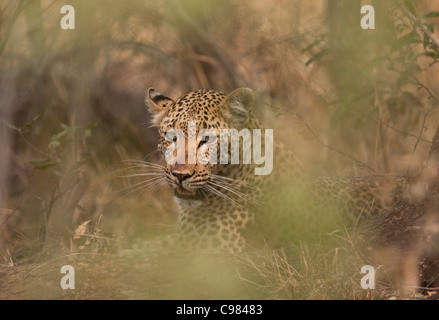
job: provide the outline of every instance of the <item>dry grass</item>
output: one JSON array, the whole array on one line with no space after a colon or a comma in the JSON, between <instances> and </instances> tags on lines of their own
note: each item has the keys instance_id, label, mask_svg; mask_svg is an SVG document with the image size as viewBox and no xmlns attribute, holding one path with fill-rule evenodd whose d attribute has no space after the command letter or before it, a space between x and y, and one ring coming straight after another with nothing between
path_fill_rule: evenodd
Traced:
<instances>
[{"instance_id":1,"label":"dry grass","mask_svg":"<svg viewBox=\"0 0 439 320\"><path fill-rule=\"evenodd\" d=\"M349 236L343 237L331 235L323 238L321 243L301 243L294 247L278 249L265 248L252 250L249 254L238 257L240 278L245 283L251 288L257 298L272 299L342 299L346 300L359 299L385 299L391 292L388 287L383 287L384 280L373 290L365 290L360 287L361 279L364 275L360 273L362 266L367 265L368 260L363 248L357 248L358 245L353 243Z\"/></svg>"}]
</instances>

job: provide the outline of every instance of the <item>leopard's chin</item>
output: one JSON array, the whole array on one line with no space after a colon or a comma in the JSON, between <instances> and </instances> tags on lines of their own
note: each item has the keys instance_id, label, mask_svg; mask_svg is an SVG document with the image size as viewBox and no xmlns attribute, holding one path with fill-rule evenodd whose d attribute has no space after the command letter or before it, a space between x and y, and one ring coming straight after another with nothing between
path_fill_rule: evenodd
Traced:
<instances>
[{"instance_id":1,"label":"leopard's chin","mask_svg":"<svg viewBox=\"0 0 439 320\"><path fill-rule=\"evenodd\" d=\"M174 189L175 191L175 196L180 199L187 200L201 200L202 198L202 196L200 192L196 190L189 190L180 186L178 188Z\"/></svg>"}]
</instances>

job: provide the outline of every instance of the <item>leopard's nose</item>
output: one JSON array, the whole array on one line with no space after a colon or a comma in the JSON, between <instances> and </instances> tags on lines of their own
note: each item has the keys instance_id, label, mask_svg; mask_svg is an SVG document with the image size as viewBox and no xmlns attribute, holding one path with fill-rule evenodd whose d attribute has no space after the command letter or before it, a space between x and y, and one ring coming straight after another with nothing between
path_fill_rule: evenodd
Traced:
<instances>
[{"instance_id":1,"label":"leopard's nose","mask_svg":"<svg viewBox=\"0 0 439 320\"><path fill-rule=\"evenodd\" d=\"M188 173L182 173L172 172L172 176L173 174L178 179L180 183L184 182L182 181L192 176L192 174Z\"/></svg>"},{"instance_id":2,"label":"leopard's nose","mask_svg":"<svg viewBox=\"0 0 439 320\"><path fill-rule=\"evenodd\" d=\"M177 178L180 184L185 180L193 176L195 171L193 167L186 164L176 164L170 168L171 174Z\"/></svg>"}]
</instances>

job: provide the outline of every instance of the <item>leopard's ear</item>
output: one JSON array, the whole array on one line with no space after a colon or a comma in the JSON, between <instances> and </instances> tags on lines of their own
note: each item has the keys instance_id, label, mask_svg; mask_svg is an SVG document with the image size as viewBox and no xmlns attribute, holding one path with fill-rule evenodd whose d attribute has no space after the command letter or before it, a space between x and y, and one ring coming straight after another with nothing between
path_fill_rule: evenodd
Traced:
<instances>
[{"instance_id":1,"label":"leopard's ear","mask_svg":"<svg viewBox=\"0 0 439 320\"><path fill-rule=\"evenodd\" d=\"M224 114L223 112L225 118L238 129L245 127L246 124L249 119L250 115L250 110L252 109L254 102L254 93L251 89L247 88L239 88L228 94L226 98L224 107L225 107Z\"/></svg>"},{"instance_id":2,"label":"leopard's ear","mask_svg":"<svg viewBox=\"0 0 439 320\"><path fill-rule=\"evenodd\" d=\"M151 122L154 126L158 126L163 118L165 114L167 109L172 105L174 101L170 98L160 93L156 92L154 88L149 88L146 95L145 100L145 104L148 110L151 114L153 118Z\"/></svg>"}]
</instances>

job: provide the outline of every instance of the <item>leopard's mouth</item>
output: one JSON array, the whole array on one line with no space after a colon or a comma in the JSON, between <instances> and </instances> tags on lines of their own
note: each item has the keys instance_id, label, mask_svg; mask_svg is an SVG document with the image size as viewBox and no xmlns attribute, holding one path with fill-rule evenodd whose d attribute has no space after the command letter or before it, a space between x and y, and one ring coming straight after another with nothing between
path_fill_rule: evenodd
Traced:
<instances>
[{"instance_id":1,"label":"leopard's mouth","mask_svg":"<svg viewBox=\"0 0 439 320\"><path fill-rule=\"evenodd\" d=\"M176 190L179 195L183 195L192 196L196 195L196 191L194 190L189 190L183 187L179 186Z\"/></svg>"},{"instance_id":2,"label":"leopard's mouth","mask_svg":"<svg viewBox=\"0 0 439 320\"><path fill-rule=\"evenodd\" d=\"M201 198L201 193L196 190L189 190L183 187L179 186L179 187L175 189L175 196L181 199L190 200L200 200Z\"/></svg>"}]
</instances>

